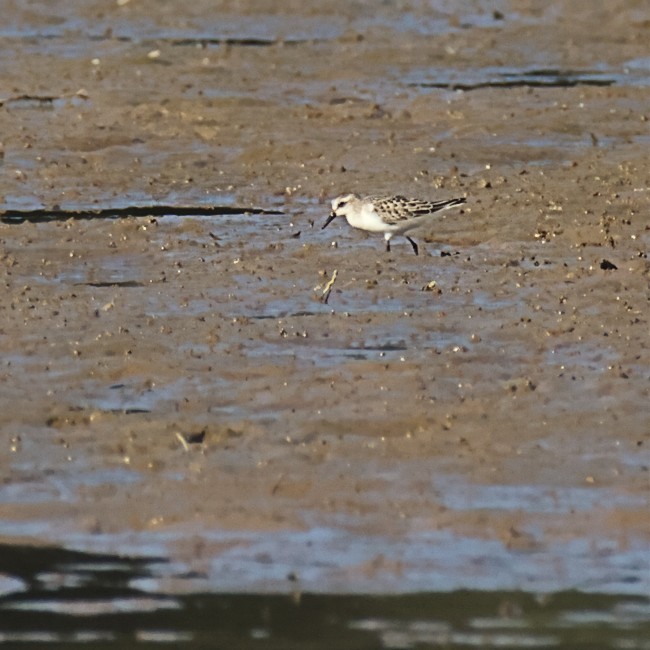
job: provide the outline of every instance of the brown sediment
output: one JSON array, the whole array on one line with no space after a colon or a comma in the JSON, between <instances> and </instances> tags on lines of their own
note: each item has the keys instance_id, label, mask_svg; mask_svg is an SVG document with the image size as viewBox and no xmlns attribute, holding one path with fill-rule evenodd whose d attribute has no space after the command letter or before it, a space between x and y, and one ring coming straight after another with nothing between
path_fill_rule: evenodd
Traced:
<instances>
[{"instance_id":1,"label":"brown sediment","mask_svg":"<svg viewBox=\"0 0 650 650\"><path fill-rule=\"evenodd\" d=\"M264 22L243 2L226 14L224 34L196 35L212 3L194 2L181 27L154 2L143 1L100 10L100 3L79 3L74 17L93 31L56 29L58 23L14 5L6 12L17 32L0 37L7 68L0 110L2 153L0 248L0 430L3 440L0 516L9 531L30 520L47 523L35 540L62 539L61 528L93 534L183 529L266 531L337 525L361 535L404 535L415 530L445 530L461 536L495 539L516 550L543 549L568 539L649 540L648 518L638 515L649 485L647 456L650 361L648 332L649 232L648 85L625 66L647 55L645 25L624 1L588 14L563 1L549 15L522 12L496 20L448 15L450 28L432 35L404 29L390 6L382 23L334 4L270 8L269 25L283 24L282 32L247 36L240 27ZM345 191L404 194L436 200L466 194L467 205L416 233L420 257L402 239L386 255L382 240L339 224L321 233L331 198ZM492 507L472 505L483 486L536 489L547 511L535 511L528 496ZM502 83L476 80L482 68L522 71ZM564 509L561 500L573 488L586 499ZM558 72L558 83L541 83L534 71ZM414 17L426 25L430 15L414 8ZM191 557L190 547L169 550ZM145 23L142 39L132 32Z\"/></svg>"}]
</instances>

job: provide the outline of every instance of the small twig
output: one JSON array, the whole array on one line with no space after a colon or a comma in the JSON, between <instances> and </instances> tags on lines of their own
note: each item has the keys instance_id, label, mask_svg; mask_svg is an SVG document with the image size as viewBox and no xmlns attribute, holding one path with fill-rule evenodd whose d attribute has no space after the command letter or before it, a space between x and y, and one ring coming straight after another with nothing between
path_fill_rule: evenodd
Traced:
<instances>
[{"instance_id":1,"label":"small twig","mask_svg":"<svg viewBox=\"0 0 650 650\"><path fill-rule=\"evenodd\" d=\"M190 450L189 446L185 438L181 433L177 432L175 432L175 436L180 442L186 452Z\"/></svg>"},{"instance_id":2,"label":"small twig","mask_svg":"<svg viewBox=\"0 0 650 650\"><path fill-rule=\"evenodd\" d=\"M323 289L322 293L321 300L324 304L327 304L329 299L330 294L337 277L337 270L335 269L332 274L332 276Z\"/></svg>"}]
</instances>

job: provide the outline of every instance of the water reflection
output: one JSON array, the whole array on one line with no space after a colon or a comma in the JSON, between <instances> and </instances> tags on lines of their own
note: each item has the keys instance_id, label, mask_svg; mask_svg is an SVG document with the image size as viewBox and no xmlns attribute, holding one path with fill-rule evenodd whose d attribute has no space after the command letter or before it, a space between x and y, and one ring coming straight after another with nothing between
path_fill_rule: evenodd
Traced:
<instances>
[{"instance_id":1,"label":"water reflection","mask_svg":"<svg viewBox=\"0 0 650 650\"><path fill-rule=\"evenodd\" d=\"M634 596L591 594L569 591L543 595L501 591L460 591L401 595L370 596L358 595L286 594L279 595L198 593L176 595L144 593L134 586L140 579L153 577L166 561L160 558L129 558L69 551L60 548L5 545L0 547L0 643L19 642L26 648L76 643L92 648L147 646L163 643L186 647L289 648L368 648L461 647L646 648L650 632L650 599Z\"/></svg>"}]
</instances>

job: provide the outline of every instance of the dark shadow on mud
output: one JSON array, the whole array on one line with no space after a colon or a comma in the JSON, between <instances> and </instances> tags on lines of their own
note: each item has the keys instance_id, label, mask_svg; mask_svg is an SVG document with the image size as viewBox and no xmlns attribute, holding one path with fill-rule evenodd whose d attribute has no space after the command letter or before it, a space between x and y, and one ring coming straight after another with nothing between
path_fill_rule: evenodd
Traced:
<instances>
[{"instance_id":1,"label":"dark shadow on mud","mask_svg":"<svg viewBox=\"0 0 650 650\"><path fill-rule=\"evenodd\" d=\"M184 37L178 38L161 36L154 39L148 38L142 39L124 35L115 34L111 33L82 35L76 34L77 38L84 38L91 42L102 42L111 41L158 47L162 44L180 47L195 47L218 46L226 45L232 47L270 47L279 45L286 46L308 44L330 39L315 38L295 38L291 37L275 38L260 38L243 36L219 37ZM27 33L22 33L20 38L38 41L52 41L69 37L69 33L47 33L35 31Z\"/></svg>"},{"instance_id":2,"label":"dark shadow on mud","mask_svg":"<svg viewBox=\"0 0 650 650\"><path fill-rule=\"evenodd\" d=\"M97 282L75 283L75 286L87 286L97 288L119 287L120 288L137 288L146 286L145 283L131 280L126 280L124 281L103 281Z\"/></svg>"},{"instance_id":3,"label":"dark shadow on mud","mask_svg":"<svg viewBox=\"0 0 650 650\"><path fill-rule=\"evenodd\" d=\"M66 221L70 219L116 219L134 217L194 216L213 216L236 215L242 214L275 216L285 214L281 211L256 208L229 206L176 206L156 204L145 206L129 206L116 208L110 207L84 210L50 209L20 210L7 210L0 213L0 222L10 224L18 224L26 222L37 223L57 221Z\"/></svg>"},{"instance_id":4,"label":"dark shadow on mud","mask_svg":"<svg viewBox=\"0 0 650 650\"><path fill-rule=\"evenodd\" d=\"M526 87L567 88L581 86L610 86L616 83L615 79L602 76L601 73L589 71L579 71L548 69L540 69L538 70L505 72L498 75L494 78L486 80L478 80L474 82L455 81L441 82L416 82L409 84L411 87L432 88L467 91L488 88L507 88Z\"/></svg>"}]
</instances>

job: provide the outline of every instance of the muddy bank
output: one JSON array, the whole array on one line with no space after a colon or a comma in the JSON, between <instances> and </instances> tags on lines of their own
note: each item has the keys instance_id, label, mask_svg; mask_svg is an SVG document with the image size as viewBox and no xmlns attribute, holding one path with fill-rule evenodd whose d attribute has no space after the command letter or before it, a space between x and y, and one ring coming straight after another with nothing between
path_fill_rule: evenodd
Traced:
<instances>
[{"instance_id":1,"label":"muddy bank","mask_svg":"<svg viewBox=\"0 0 650 650\"><path fill-rule=\"evenodd\" d=\"M314 10L281 5L260 15L239 2L216 14L200 2L187 9L133 1L106 8L103 3L70 3L57 14L11 4L0 41L5 78L0 116L3 143L0 336L0 426L4 443L0 513L6 537L109 550L163 551L215 581L235 566L227 584L276 590L293 589L285 575L296 575L305 589L421 590L428 583L551 590L587 584L594 590L642 592L647 587L648 425L648 121L647 10L631 1L583 16L568 3L516 11L508 2L490 11L388 5L378 14L326 4ZM330 198L345 191L398 193L429 198L467 197L467 206L417 233L420 257L402 240L386 255L381 239L336 224L321 233ZM76 219L89 210L118 210L107 218ZM311 535L326 566L306 550ZM327 305L321 293L337 271ZM461 539L473 542L454 564ZM29 209L54 218L29 221Z\"/></svg>"}]
</instances>

